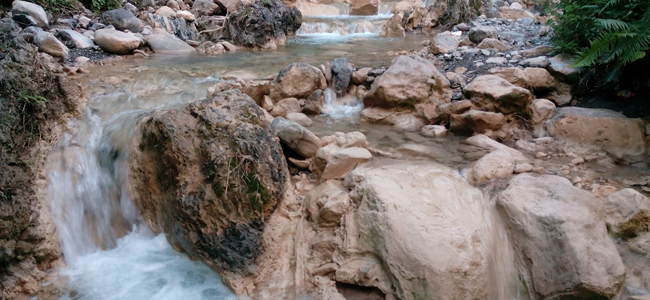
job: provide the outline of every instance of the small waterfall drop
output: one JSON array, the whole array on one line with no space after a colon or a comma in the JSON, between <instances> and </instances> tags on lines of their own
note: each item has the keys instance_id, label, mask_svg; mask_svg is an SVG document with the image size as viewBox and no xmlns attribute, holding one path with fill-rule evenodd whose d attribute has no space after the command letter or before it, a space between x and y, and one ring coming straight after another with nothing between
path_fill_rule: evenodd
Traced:
<instances>
[{"instance_id":1,"label":"small waterfall drop","mask_svg":"<svg viewBox=\"0 0 650 300\"><path fill-rule=\"evenodd\" d=\"M144 91L135 92L128 90L144 84L140 82L120 88L104 89L104 95L91 98L91 108L86 109L83 117L70 123L70 130L48 157L49 178L48 197L67 266L60 273L68 277L69 295L64 296L61 300L124 300L163 299L168 300L195 299L232 300L237 299L221 282L219 276L202 263L192 261L174 250L163 235L154 235L142 221L131 199L128 175L129 152L136 147L135 140L140 122L161 99L157 97L146 100ZM197 99L196 95L181 92L171 95L166 99L171 106ZM123 105L111 106L103 102L111 99ZM113 107L113 111L103 110L103 118L97 108ZM198 79L195 83L197 88L203 82Z\"/></svg>"}]
</instances>

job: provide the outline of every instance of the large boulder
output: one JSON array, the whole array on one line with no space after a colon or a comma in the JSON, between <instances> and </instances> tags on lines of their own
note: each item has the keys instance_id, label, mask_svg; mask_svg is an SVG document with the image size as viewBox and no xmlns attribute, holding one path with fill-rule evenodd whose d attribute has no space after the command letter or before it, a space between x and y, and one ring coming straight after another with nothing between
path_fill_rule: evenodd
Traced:
<instances>
[{"instance_id":1,"label":"large boulder","mask_svg":"<svg viewBox=\"0 0 650 300\"><path fill-rule=\"evenodd\" d=\"M45 11L41 6L31 2L17 0L13 2L11 11L13 15L23 15L27 17L30 22L40 27L48 27L49 23L48 17Z\"/></svg>"},{"instance_id":2,"label":"large boulder","mask_svg":"<svg viewBox=\"0 0 650 300\"><path fill-rule=\"evenodd\" d=\"M279 0L258 0L251 4L245 5L230 13L227 30L231 39L234 43L248 48L265 49L275 49L278 45L282 45L286 43L287 36L292 36L300 27L302 23L302 16L299 10L295 8L288 8Z\"/></svg>"},{"instance_id":3,"label":"large boulder","mask_svg":"<svg viewBox=\"0 0 650 300\"><path fill-rule=\"evenodd\" d=\"M477 106L490 111L498 111L506 114L519 111L526 109L533 99L533 97L529 90L516 86L496 75L483 75L475 78L463 91L465 96L473 101Z\"/></svg>"},{"instance_id":4,"label":"large boulder","mask_svg":"<svg viewBox=\"0 0 650 300\"><path fill-rule=\"evenodd\" d=\"M531 299L608 299L617 294L625 280L625 268L612 239L608 236L605 224L598 214L596 205L598 201L593 194L573 186L569 180L556 176L535 176L527 174L522 174L515 177L507 188L498 196L497 204L508 227L515 251L518 255L517 260L521 267Z\"/></svg>"},{"instance_id":5,"label":"large boulder","mask_svg":"<svg viewBox=\"0 0 650 300\"><path fill-rule=\"evenodd\" d=\"M377 0L354 0L351 5L349 15L375 15L378 13L378 9L379 1Z\"/></svg>"},{"instance_id":6,"label":"large boulder","mask_svg":"<svg viewBox=\"0 0 650 300\"><path fill-rule=\"evenodd\" d=\"M162 29L155 29L152 35L147 36L146 40L149 45L154 52L162 54L176 54L191 53L196 51L194 48L174 35L168 33Z\"/></svg>"},{"instance_id":7,"label":"large boulder","mask_svg":"<svg viewBox=\"0 0 650 300\"><path fill-rule=\"evenodd\" d=\"M611 194L603 199L605 208L605 219L609 230L612 235L626 239L633 238L643 232L647 232L650 225L650 199L631 188L627 188Z\"/></svg>"},{"instance_id":8,"label":"large boulder","mask_svg":"<svg viewBox=\"0 0 650 300\"><path fill-rule=\"evenodd\" d=\"M360 203L354 219L357 232L352 241L346 240L346 244L353 244L358 237L359 253L369 253L380 260L382 269L393 290L382 290L388 294L394 294L395 299L411 300L420 299L511 299L512 295L501 294L495 289L506 284L498 279L510 280L512 275L505 265L497 265L497 261L512 262L508 249L493 250L492 245L502 245L499 237L505 238L505 233L492 225L491 214L484 205L487 201L479 190L469 185L456 170L433 162L383 162L369 163L352 171L344 183L352 188L353 203ZM362 281L367 270L361 266L357 274L358 281ZM489 270L499 271L500 276L494 276ZM337 281L342 271L336 273ZM387 287L379 285L380 290Z\"/></svg>"},{"instance_id":9,"label":"large boulder","mask_svg":"<svg viewBox=\"0 0 650 300\"><path fill-rule=\"evenodd\" d=\"M557 109L555 114L546 124L549 134L554 137L565 138L576 142L596 145L601 147L616 158L621 158L637 156L645 154L647 149L647 143L643 129L643 120L628 118L621 114L607 109L595 109L575 107L564 107Z\"/></svg>"},{"instance_id":10,"label":"large boulder","mask_svg":"<svg viewBox=\"0 0 650 300\"><path fill-rule=\"evenodd\" d=\"M95 37L94 42L103 50L108 53L117 54L127 54L143 45L144 41L140 38L132 34L127 33L119 31L112 29L100 29L95 32Z\"/></svg>"},{"instance_id":11,"label":"large boulder","mask_svg":"<svg viewBox=\"0 0 650 300\"><path fill-rule=\"evenodd\" d=\"M141 20L136 17L129 11L125 9L119 8L120 9L115 9L104 12L101 17L101 22L108 25L113 25L117 29L122 31L124 30L128 30L135 33L139 33L143 31L144 26Z\"/></svg>"},{"instance_id":12,"label":"large boulder","mask_svg":"<svg viewBox=\"0 0 650 300\"><path fill-rule=\"evenodd\" d=\"M392 61L390 67L379 77L375 79L370 89L363 100L366 106L394 107L403 106L413 106L418 103L428 100L431 96L441 100L445 100L449 98L449 90L450 84L447 78L441 73L437 69L432 63L419 57L399 56Z\"/></svg>"},{"instance_id":13,"label":"large boulder","mask_svg":"<svg viewBox=\"0 0 650 300\"><path fill-rule=\"evenodd\" d=\"M327 85L325 77L322 72L317 68L305 63L293 63L281 70L274 80L270 83L270 97L276 101L281 99L293 97L300 98L304 98L309 97L312 93L318 89L324 89Z\"/></svg>"},{"instance_id":14,"label":"large boulder","mask_svg":"<svg viewBox=\"0 0 650 300\"><path fill-rule=\"evenodd\" d=\"M69 51L69 49L51 33L44 31L39 31L34 37L34 43L38 46L39 50L55 57L63 59L67 58Z\"/></svg>"},{"instance_id":15,"label":"large boulder","mask_svg":"<svg viewBox=\"0 0 650 300\"><path fill-rule=\"evenodd\" d=\"M269 123L265 120L263 111L252 99L238 90L232 89L216 94L211 98L195 102L182 109L155 111L143 121L141 126L142 138L131 156L130 177L135 202L152 231L165 233L170 243L193 259L199 259L214 269L246 274L252 270L256 257L263 252L262 233L266 220L273 212L283 196L288 178L287 165L279 142Z\"/></svg>"}]
</instances>

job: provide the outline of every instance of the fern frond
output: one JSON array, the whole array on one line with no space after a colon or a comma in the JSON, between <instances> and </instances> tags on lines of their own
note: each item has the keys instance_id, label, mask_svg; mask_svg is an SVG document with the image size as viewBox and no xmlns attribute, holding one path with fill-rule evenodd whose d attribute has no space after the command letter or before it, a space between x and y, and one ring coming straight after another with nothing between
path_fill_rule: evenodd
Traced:
<instances>
[{"instance_id":1,"label":"fern frond","mask_svg":"<svg viewBox=\"0 0 650 300\"><path fill-rule=\"evenodd\" d=\"M630 26L625 22L620 20L614 19L596 19L597 22L607 30L612 31L625 31L629 30Z\"/></svg>"}]
</instances>

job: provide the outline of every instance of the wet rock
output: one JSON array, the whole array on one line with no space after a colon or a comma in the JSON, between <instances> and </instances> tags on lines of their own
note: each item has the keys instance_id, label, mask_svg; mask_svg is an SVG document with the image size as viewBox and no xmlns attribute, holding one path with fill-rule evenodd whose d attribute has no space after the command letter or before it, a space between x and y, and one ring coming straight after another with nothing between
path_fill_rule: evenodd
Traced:
<instances>
[{"instance_id":1,"label":"wet rock","mask_svg":"<svg viewBox=\"0 0 650 300\"><path fill-rule=\"evenodd\" d=\"M394 129L398 131L405 131L407 132L418 131L427 124L426 120L420 117L413 113L408 114L401 114L391 117L388 121L392 124Z\"/></svg>"},{"instance_id":2,"label":"wet rock","mask_svg":"<svg viewBox=\"0 0 650 300\"><path fill-rule=\"evenodd\" d=\"M185 42L178 38L174 35L168 33L164 30L160 29L154 29L153 34L147 36L146 40L151 48L155 53L166 54L183 54L192 53L196 51L196 50Z\"/></svg>"},{"instance_id":3,"label":"wet rock","mask_svg":"<svg viewBox=\"0 0 650 300\"><path fill-rule=\"evenodd\" d=\"M581 143L596 145L601 147L611 155L618 159L637 156L645 154L647 149L647 143L644 136L643 129L643 123L641 120L628 118L621 114L607 109L595 109L575 107L564 107L557 109L555 114L546 124L550 135L556 138L560 137Z\"/></svg>"},{"instance_id":4,"label":"wet rock","mask_svg":"<svg viewBox=\"0 0 650 300\"><path fill-rule=\"evenodd\" d=\"M379 6L378 0L356 0L352 1L349 14L352 15L377 15L378 11L378 4Z\"/></svg>"},{"instance_id":5,"label":"wet rock","mask_svg":"<svg viewBox=\"0 0 650 300\"><path fill-rule=\"evenodd\" d=\"M296 31L300 28L302 21L302 14L295 8L288 8L279 0L267 0L265 1L256 1L251 4L245 5L236 10L231 12L227 27L230 38L234 43L248 48L265 49L276 49L278 45L284 45L288 36L294 35Z\"/></svg>"},{"instance_id":6,"label":"wet rock","mask_svg":"<svg viewBox=\"0 0 650 300\"><path fill-rule=\"evenodd\" d=\"M306 127L310 127L313 123L313 121L308 117L305 114L297 112L291 112L286 114L286 119L295 122L300 125Z\"/></svg>"},{"instance_id":7,"label":"wet rock","mask_svg":"<svg viewBox=\"0 0 650 300\"><path fill-rule=\"evenodd\" d=\"M352 73L351 80L352 83L360 85L365 83L371 68L362 68L358 70L357 70Z\"/></svg>"},{"instance_id":8,"label":"wet rock","mask_svg":"<svg viewBox=\"0 0 650 300\"><path fill-rule=\"evenodd\" d=\"M47 15L45 11L41 6L31 2L17 0L13 2L11 11L13 15L23 15L27 17L29 21L39 27L49 27L49 20Z\"/></svg>"},{"instance_id":9,"label":"wet rock","mask_svg":"<svg viewBox=\"0 0 650 300\"><path fill-rule=\"evenodd\" d=\"M475 110L471 110L462 114L452 114L450 120L450 130L454 132L465 133L485 133L491 131L500 129L504 125L506 120L504 114Z\"/></svg>"},{"instance_id":10,"label":"wet rock","mask_svg":"<svg viewBox=\"0 0 650 300\"><path fill-rule=\"evenodd\" d=\"M487 26L477 26L479 27L474 27L469 31L468 36L471 41L476 44L477 44L481 43L484 39L489 38L491 38L496 39L498 36L498 32L496 28Z\"/></svg>"},{"instance_id":11,"label":"wet rock","mask_svg":"<svg viewBox=\"0 0 650 300\"><path fill-rule=\"evenodd\" d=\"M449 82L444 75L439 72L435 66L428 61L417 57L400 56L394 59L390 67L378 78L373 83L370 89L363 100L365 106L395 107L398 106L411 106L429 99L431 97L435 97L442 100L450 98L449 91Z\"/></svg>"},{"instance_id":12,"label":"wet rock","mask_svg":"<svg viewBox=\"0 0 650 300\"><path fill-rule=\"evenodd\" d=\"M328 161L321 175L322 180L341 178L346 175L360 164L369 161L372 157L371 153L366 149L358 147L347 148L341 149L334 153Z\"/></svg>"},{"instance_id":13,"label":"wet rock","mask_svg":"<svg viewBox=\"0 0 650 300\"><path fill-rule=\"evenodd\" d=\"M354 219L355 234L358 247L380 260L379 264L391 268L378 268L386 274L379 274L374 284L387 293L394 293L394 299L416 299L414 295L444 295L450 299L463 299L469 296L479 299L489 299L490 281L490 264L486 255L496 233L482 231L486 228L483 217L485 212L481 204L484 200L480 191L468 185L455 170L432 162L420 161L416 162L391 162L375 165L371 162L352 171L346 178L345 185L353 188L351 201L360 203ZM363 267L354 268L350 278L363 278ZM401 286L392 292L390 286ZM405 181L409 183L408 187L404 186ZM458 205L464 207L460 211Z\"/></svg>"},{"instance_id":14,"label":"wet rock","mask_svg":"<svg viewBox=\"0 0 650 300\"><path fill-rule=\"evenodd\" d=\"M324 89L326 86L326 81L322 72L317 68L305 63L293 63L281 70L270 86L270 95L272 99L277 100L291 97L304 98L310 96L316 89Z\"/></svg>"},{"instance_id":15,"label":"wet rock","mask_svg":"<svg viewBox=\"0 0 650 300\"><path fill-rule=\"evenodd\" d=\"M446 31L436 35L431 41L430 50L431 54L442 54L450 52L456 50L459 45L459 39L448 31Z\"/></svg>"},{"instance_id":16,"label":"wet rock","mask_svg":"<svg viewBox=\"0 0 650 300\"><path fill-rule=\"evenodd\" d=\"M112 29L100 29L95 32L95 37L94 42L103 50L108 53L117 54L127 54L143 45L144 41L137 36Z\"/></svg>"},{"instance_id":17,"label":"wet rock","mask_svg":"<svg viewBox=\"0 0 650 300\"><path fill-rule=\"evenodd\" d=\"M262 231L266 221L283 197L288 177L287 165L279 143L269 123L264 120L264 113L251 98L235 89L216 94L213 98L195 102L180 110L156 111L142 123L142 137L139 147L132 155L129 175L134 191L134 201L153 232L164 232L169 242L177 249L184 252L192 259L199 259L215 270L224 270L243 275L254 272L256 259L264 250Z\"/></svg>"},{"instance_id":18,"label":"wet rock","mask_svg":"<svg viewBox=\"0 0 650 300\"><path fill-rule=\"evenodd\" d=\"M401 37L405 36L405 29L403 25L404 12L400 12L395 14L382 26L381 35L389 37Z\"/></svg>"},{"instance_id":19,"label":"wet rock","mask_svg":"<svg viewBox=\"0 0 650 300\"><path fill-rule=\"evenodd\" d=\"M490 111L498 111L505 114L523 110L527 108L532 101L532 95L528 90L514 85L502 78L494 75L483 75L476 78L467 86L463 92L465 97L469 98L478 105Z\"/></svg>"},{"instance_id":20,"label":"wet rock","mask_svg":"<svg viewBox=\"0 0 650 300\"><path fill-rule=\"evenodd\" d=\"M650 225L650 199L631 188L627 188L611 194L603 199L604 203L604 211L605 219L609 232L615 236L626 239L633 238L643 232L647 232Z\"/></svg>"},{"instance_id":21,"label":"wet rock","mask_svg":"<svg viewBox=\"0 0 650 300\"><path fill-rule=\"evenodd\" d=\"M75 48L81 49L93 47L95 44L91 39L76 31L68 29L63 29L58 31L63 41L69 41L74 44Z\"/></svg>"},{"instance_id":22,"label":"wet rock","mask_svg":"<svg viewBox=\"0 0 650 300\"><path fill-rule=\"evenodd\" d=\"M523 70L527 78L531 88L534 93L538 95L543 95L555 89L556 85L555 79L546 69L540 68L530 68L530 67Z\"/></svg>"},{"instance_id":23,"label":"wet rock","mask_svg":"<svg viewBox=\"0 0 650 300\"><path fill-rule=\"evenodd\" d=\"M447 130L445 126L437 125L427 125L423 127L421 131L421 135L428 137L442 137L446 135L447 134Z\"/></svg>"},{"instance_id":24,"label":"wet rock","mask_svg":"<svg viewBox=\"0 0 650 300\"><path fill-rule=\"evenodd\" d=\"M527 174L521 174L512 179L507 189L498 196L497 205L510 231L510 236L517 254L517 259L525 273L522 277L535 295L541 299L549 299L573 295L579 299L611 298L619 291L625 279L625 268L614 244L608 236L604 223L595 212L594 206L598 201L591 193L575 187L567 179L556 176L535 176Z\"/></svg>"},{"instance_id":25,"label":"wet rock","mask_svg":"<svg viewBox=\"0 0 650 300\"><path fill-rule=\"evenodd\" d=\"M391 110L377 107L369 107L371 108L366 108L362 110L360 114L361 118L371 123L386 123L390 118L396 114L396 112Z\"/></svg>"},{"instance_id":26,"label":"wet rock","mask_svg":"<svg viewBox=\"0 0 650 300\"><path fill-rule=\"evenodd\" d=\"M311 115L317 115L321 114L323 108L325 97L323 90L317 88L311 95L305 99L305 104L302 110L303 113Z\"/></svg>"},{"instance_id":27,"label":"wet rock","mask_svg":"<svg viewBox=\"0 0 650 300\"><path fill-rule=\"evenodd\" d=\"M118 9L110 10L103 13L101 17L100 22L107 25L113 25L116 29L121 31L128 30L134 33L139 33L143 31L144 25L141 20L134 16L130 11L120 8Z\"/></svg>"},{"instance_id":28,"label":"wet rock","mask_svg":"<svg viewBox=\"0 0 650 300\"><path fill-rule=\"evenodd\" d=\"M301 113L301 107L299 101L295 98L285 98L285 99L278 101L270 112L272 116L276 117L280 116L281 117L286 117L290 113Z\"/></svg>"},{"instance_id":29,"label":"wet rock","mask_svg":"<svg viewBox=\"0 0 650 300\"><path fill-rule=\"evenodd\" d=\"M478 44L477 48L480 49L495 49L502 52L505 51L510 50L511 47L505 44L494 38L485 38Z\"/></svg>"},{"instance_id":30,"label":"wet rock","mask_svg":"<svg viewBox=\"0 0 650 300\"><path fill-rule=\"evenodd\" d=\"M39 50L46 53L58 58L63 59L67 58L69 51L69 49L51 33L43 31L37 33L34 37L34 43L38 46Z\"/></svg>"},{"instance_id":31,"label":"wet rock","mask_svg":"<svg viewBox=\"0 0 650 300\"><path fill-rule=\"evenodd\" d=\"M337 95L340 97L344 96L347 92L348 86L349 86L353 70L353 66L352 65L347 58L336 58L333 62L331 68L332 71L333 87Z\"/></svg>"},{"instance_id":32,"label":"wet rock","mask_svg":"<svg viewBox=\"0 0 650 300\"><path fill-rule=\"evenodd\" d=\"M271 124L278 134L278 136L283 144L305 158L313 157L321 146L321 140L307 129L295 122L286 119L282 117L276 117Z\"/></svg>"},{"instance_id":33,"label":"wet rock","mask_svg":"<svg viewBox=\"0 0 650 300\"><path fill-rule=\"evenodd\" d=\"M549 63L548 69L553 75L558 77L567 82L577 82L579 75L580 69L571 66L575 63L573 59L570 55L566 54L559 54L549 59L550 65Z\"/></svg>"}]
</instances>

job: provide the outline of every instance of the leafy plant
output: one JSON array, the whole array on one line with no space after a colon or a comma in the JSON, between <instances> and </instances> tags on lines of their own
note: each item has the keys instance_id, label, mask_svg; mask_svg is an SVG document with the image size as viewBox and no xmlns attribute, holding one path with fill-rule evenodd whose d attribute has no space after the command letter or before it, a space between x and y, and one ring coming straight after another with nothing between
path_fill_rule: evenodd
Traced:
<instances>
[{"instance_id":1,"label":"leafy plant","mask_svg":"<svg viewBox=\"0 0 650 300\"><path fill-rule=\"evenodd\" d=\"M120 0L92 0L90 6L92 11L99 12L115 9L120 7L122 5L121 4Z\"/></svg>"},{"instance_id":2,"label":"leafy plant","mask_svg":"<svg viewBox=\"0 0 650 300\"><path fill-rule=\"evenodd\" d=\"M556 13L555 35L554 42L561 52L577 54L576 66L594 66L601 65L616 69L643 58L650 49L650 2L646 0L564 0L560 2L560 9Z\"/></svg>"}]
</instances>

